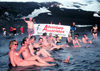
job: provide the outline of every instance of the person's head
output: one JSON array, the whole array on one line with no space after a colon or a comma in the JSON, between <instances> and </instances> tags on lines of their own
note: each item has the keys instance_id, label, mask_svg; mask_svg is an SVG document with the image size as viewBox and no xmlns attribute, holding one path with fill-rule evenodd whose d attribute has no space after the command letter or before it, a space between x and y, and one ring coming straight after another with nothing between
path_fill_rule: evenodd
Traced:
<instances>
[{"instance_id":1,"label":"person's head","mask_svg":"<svg viewBox=\"0 0 100 71\"><path fill-rule=\"evenodd\" d=\"M16 49L18 44L19 43L15 40L13 40L9 42L9 49Z\"/></svg>"},{"instance_id":2,"label":"person's head","mask_svg":"<svg viewBox=\"0 0 100 71\"><path fill-rule=\"evenodd\" d=\"M32 17L30 17L29 20L32 21Z\"/></svg>"},{"instance_id":3,"label":"person's head","mask_svg":"<svg viewBox=\"0 0 100 71\"><path fill-rule=\"evenodd\" d=\"M43 38L39 38L38 42L41 43L43 42Z\"/></svg>"},{"instance_id":4,"label":"person's head","mask_svg":"<svg viewBox=\"0 0 100 71\"><path fill-rule=\"evenodd\" d=\"M55 38L58 38L60 36L56 35Z\"/></svg>"},{"instance_id":5,"label":"person's head","mask_svg":"<svg viewBox=\"0 0 100 71\"><path fill-rule=\"evenodd\" d=\"M75 34L76 37L80 36L78 35L80 34Z\"/></svg>"},{"instance_id":6,"label":"person's head","mask_svg":"<svg viewBox=\"0 0 100 71\"><path fill-rule=\"evenodd\" d=\"M43 33L43 36L47 36L47 33Z\"/></svg>"},{"instance_id":7,"label":"person's head","mask_svg":"<svg viewBox=\"0 0 100 71\"><path fill-rule=\"evenodd\" d=\"M95 24L94 27L97 27L97 24Z\"/></svg>"},{"instance_id":8,"label":"person's head","mask_svg":"<svg viewBox=\"0 0 100 71\"><path fill-rule=\"evenodd\" d=\"M77 40L77 36L74 36L74 40Z\"/></svg>"},{"instance_id":9,"label":"person's head","mask_svg":"<svg viewBox=\"0 0 100 71\"><path fill-rule=\"evenodd\" d=\"M88 34L83 34L83 37L86 37L87 35Z\"/></svg>"},{"instance_id":10,"label":"person's head","mask_svg":"<svg viewBox=\"0 0 100 71\"><path fill-rule=\"evenodd\" d=\"M29 38L28 37L24 37L24 38L21 43L21 45L28 44L29 42Z\"/></svg>"},{"instance_id":11,"label":"person's head","mask_svg":"<svg viewBox=\"0 0 100 71\"><path fill-rule=\"evenodd\" d=\"M50 38L52 35L52 33L49 33Z\"/></svg>"},{"instance_id":12,"label":"person's head","mask_svg":"<svg viewBox=\"0 0 100 71\"><path fill-rule=\"evenodd\" d=\"M73 26L75 26L75 22L73 22Z\"/></svg>"},{"instance_id":13,"label":"person's head","mask_svg":"<svg viewBox=\"0 0 100 71\"><path fill-rule=\"evenodd\" d=\"M71 34L68 34L68 37L71 37Z\"/></svg>"},{"instance_id":14,"label":"person's head","mask_svg":"<svg viewBox=\"0 0 100 71\"><path fill-rule=\"evenodd\" d=\"M31 36L30 39L31 43L32 42L36 41L36 37L35 36Z\"/></svg>"},{"instance_id":15,"label":"person's head","mask_svg":"<svg viewBox=\"0 0 100 71\"><path fill-rule=\"evenodd\" d=\"M60 25L61 25L60 21L59 24Z\"/></svg>"}]
</instances>

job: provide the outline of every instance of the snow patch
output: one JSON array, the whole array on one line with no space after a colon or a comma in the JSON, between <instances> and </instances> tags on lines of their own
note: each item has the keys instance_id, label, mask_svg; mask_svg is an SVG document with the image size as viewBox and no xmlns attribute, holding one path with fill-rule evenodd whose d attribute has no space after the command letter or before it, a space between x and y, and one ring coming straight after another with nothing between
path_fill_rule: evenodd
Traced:
<instances>
[{"instance_id":1,"label":"snow patch","mask_svg":"<svg viewBox=\"0 0 100 71\"><path fill-rule=\"evenodd\" d=\"M93 16L96 17L100 17L97 13L94 13Z\"/></svg>"},{"instance_id":2,"label":"snow patch","mask_svg":"<svg viewBox=\"0 0 100 71\"><path fill-rule=\"evenodd\" d=\"M37 16L42 13L50 13L52 12L47 9L48 8L43 7L39 9L35 9L32 13L27 16L25 16L25 18L29 18L32 17L33 18ZM22 16L22 18L23 18L23 17Z\"/></svg>"}]
</instances>

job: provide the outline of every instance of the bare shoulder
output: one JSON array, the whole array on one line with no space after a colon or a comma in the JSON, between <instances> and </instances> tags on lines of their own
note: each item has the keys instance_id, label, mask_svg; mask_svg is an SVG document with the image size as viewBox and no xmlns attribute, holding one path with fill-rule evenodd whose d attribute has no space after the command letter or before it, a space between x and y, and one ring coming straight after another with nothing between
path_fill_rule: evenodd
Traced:
<instances>
[{"instance_id":1,"label":"bare shoulder","mask_svg":"<svg viewBox=\"0 0 100 71\"><path fill-rule=\"evenodd\" d=\"M9 51L9 54L7 55L11 56L13 53L13 51Z\"/></svg>"}]
</instances>

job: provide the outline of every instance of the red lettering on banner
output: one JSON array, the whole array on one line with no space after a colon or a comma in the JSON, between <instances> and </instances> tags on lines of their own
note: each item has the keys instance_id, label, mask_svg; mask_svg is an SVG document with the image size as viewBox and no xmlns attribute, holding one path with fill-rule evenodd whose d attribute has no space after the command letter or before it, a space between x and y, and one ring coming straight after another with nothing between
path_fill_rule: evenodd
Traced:
<instances>
[{"instance_id":1,"label":"red lettering on banner","mask_svg":"<svg viewBox=\"0 0 100 71\"><path fill-rule=\"evenodd\" d=\"M51 32L64 33L63 28L63 27L54 26L46 25L42 31Z\"/></svg>"}]
</instances>

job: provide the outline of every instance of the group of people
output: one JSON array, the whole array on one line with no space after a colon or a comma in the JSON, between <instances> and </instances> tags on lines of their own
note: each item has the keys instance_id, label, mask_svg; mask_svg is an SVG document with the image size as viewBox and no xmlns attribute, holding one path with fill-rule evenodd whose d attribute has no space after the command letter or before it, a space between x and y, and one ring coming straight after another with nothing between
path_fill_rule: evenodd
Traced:
<instances>
[{"instance_id":1,"label":"group of people","mask_svg":"<svg viewBox=\"0 0 100 71\"><path fill-rule=\"evenodd\" d=\"M75 34L75 28L76 30L75 25L75 23L72 24L75 26L72 27L71 34L69 34L67 38L67 42L69 45L73 44L73 47L81 47L80 42L84 43L81 45L88 47L89 47L88 44L94 43L91 41L95 40L95 44L97 40L97 32L98 28L96 24L95 24L91 30L91 34L93 35L93 39L91 40L90 41L87 35L87 34L84 33L82 39L78 39L78 34ZM72 37L73 36L75 37Z\"/></svg>"},{"instance_id":2,"label":"group of people","mask_svg":"<svg viewBox=\"0 0 100 71\"><path fill-rule=\"evenodd\" d=\"M35 42L37 38L34 35L33 37L34 31L34 18L33 21L31 17L29 21L26 21L24 17L24 20L27 24L28 26L28 37L26 37L22 40L21 45L21 49L20 47L19 51L16 51L18 43L18 42L19 41L15 40L10 41L9 46L10 51L9 52L9 56L10 62L13 67L18 66L28 66L32 65L41 66L53 66L56 64L50 64L47 62L54 62L55 60L50 53L52 50L57 49L57 50L63 48L69 47L72 46L73 48L80 47L81 47L80 42L81 42L85 45L86 43L86 47L88 47L87 44L91 44L92 42L92 40L89 40L87 36L87 34L84 34L82 38L83 39L78 39L78 34L76 34L75 33L74 38L73 38L70 33L66 39L66 44L62 44L58 45L57 43L61 43L61 42L58 35L57 34L54 38L52 35L52 32L51 34L50 32L48 37L47 33L42 33L44 34L40 36L38 40L38 42ZM94 26L92 30L90 31L93 33L93 37L95 40L96 42L97 36L97 28L98 30L97 26ZM69 56L64 60L62 60L62 62L66 62L69 63L70 56ZM22 55L22 57L19 56Z\"/></svg>"},{"instance_id":3,"label":"group of people","mask_svg":"<svg viewBox=\"0 0 100 71\"><path fill-rule=\"evenodd\" d=\"M14 36L18 35L17 30L17 28L11 26L9 32L9 34L4 26L3 28L2 26L3 36L6 37L7 35L11 36L16 35ZM20 28L20 33L23 34L24 32L24 27L22 25Z\"/></svg>"},{"instance_id":4,"label":"group of people","mask_svg":"<svg viewBox=\"0 0 100 71\"><path fill-rule=\"evenodd\" d=\"M19 41L15 40L10 41L9 46L10 51L9 52L9 58L12 65L12 66L16 67L14 66L28 66L32 65L41 66L53 66L56 64L50 64L46 62L51 62L55 61L55 60L50 53L50 51L52 51L54 49L58 49L66 47L68 47L68 45L56 45L57 41L56 43L55 40L51 33L50 34L48 38L47 37L46 33L45 33L41 36L40 37L37 43L35 42L36 38L35 36L31 36L30 38L26 37L22 40L21 45L21 49L20 47L19 51L14 50L17 49L18 42ZM70 56L69 58L68 56L68 58L62 61L63 62L67 62L68 64L69 60ZM22 55L22 58L19 56Z\"/></svg>"},{"instance_id":5,"label":"group of people","mask_svg":"<svg viewBox=\"0 0 100 71\"><path fill-rule=\"evenodd\" d=\"M86 47L90 47L87 45L92 43L92 40L89 40L87 34L83 34L83 35L82 39L80 39L78 38L78 34L75 34L73 39L72 36L69 34L67 38L67 41L68 45L73 47L73 48L85 46ZM82 43L82 45L79 44Z\"/></svg>"}]
</instances>

